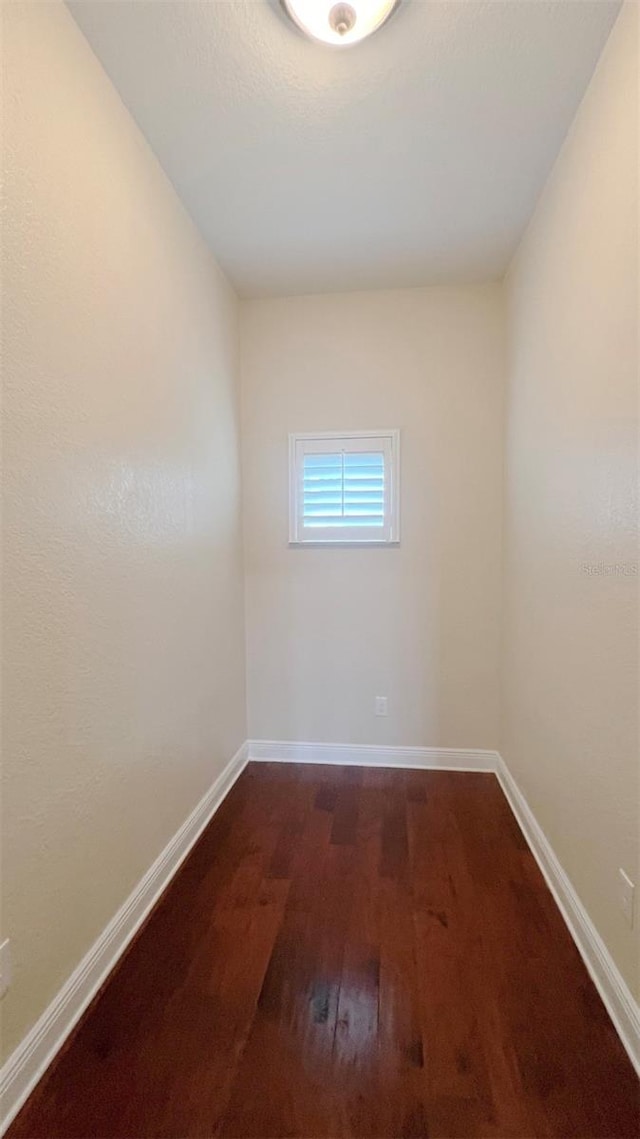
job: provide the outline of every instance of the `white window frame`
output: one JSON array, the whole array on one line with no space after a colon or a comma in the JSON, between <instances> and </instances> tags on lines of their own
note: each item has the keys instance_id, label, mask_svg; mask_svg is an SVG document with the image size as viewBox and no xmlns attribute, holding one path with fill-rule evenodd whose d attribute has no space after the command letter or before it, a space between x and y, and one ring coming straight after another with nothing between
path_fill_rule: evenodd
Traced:
<instances>
[{"instance_id":1,"label":"white window frame","mask_svg":"<svg viewBox=\"0 0 640 1139\"><path fill-rule=\"evenodd\" d=\"M384 430L304 433L290 433L289 438L289 546L386 546L400 544L400 432L397 428ZM380 527L327 528L321 538L315 528L305 527L303 517L303 471L304 455L311 453L337 453L359 451L382 451L385 456L385 518L381 535Z\"/></svg>"}]
</instances>

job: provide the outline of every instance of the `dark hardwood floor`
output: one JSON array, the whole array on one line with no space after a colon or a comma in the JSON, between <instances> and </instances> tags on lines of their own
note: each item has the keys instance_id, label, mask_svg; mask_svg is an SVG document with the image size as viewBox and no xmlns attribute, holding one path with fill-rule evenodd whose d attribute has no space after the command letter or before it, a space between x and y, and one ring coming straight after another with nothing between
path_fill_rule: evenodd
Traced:
<instances>
[{"instance_id":1,"label":"dark hardwood floor","mask_svg":"<svg viewBox=\"0 0 640 1139\"><path fill-rule=\"evenodd\" d=\"M137 940L9 1132L10 1139L245 1137L382 1137L392 1139L491 1137L638 1137L640 1126L637 1080L494 776L251 763L229 795Z\"/></svg>"}]
</instances>

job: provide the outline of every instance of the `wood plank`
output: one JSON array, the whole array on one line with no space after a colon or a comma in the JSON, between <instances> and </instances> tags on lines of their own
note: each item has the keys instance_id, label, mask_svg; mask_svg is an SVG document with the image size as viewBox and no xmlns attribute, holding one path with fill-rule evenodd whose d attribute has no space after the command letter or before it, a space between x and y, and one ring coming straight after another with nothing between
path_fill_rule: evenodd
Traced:
<instances>
[{"instance_id":1,"label":"wood plank","mask_svg":"<svg viewBox=\"0 0 640 1139\"><path fill-rule=\"evenodd\" d=\"M162 1139L218 1137L318 1139L456 1139L479 1136L495 1139L637 1138L640 1131L639 1083L494 776L485 774L357 769L274 763L249 764L98 999L8 1132L8 1139Z\"/></svg>"}]
</instances>

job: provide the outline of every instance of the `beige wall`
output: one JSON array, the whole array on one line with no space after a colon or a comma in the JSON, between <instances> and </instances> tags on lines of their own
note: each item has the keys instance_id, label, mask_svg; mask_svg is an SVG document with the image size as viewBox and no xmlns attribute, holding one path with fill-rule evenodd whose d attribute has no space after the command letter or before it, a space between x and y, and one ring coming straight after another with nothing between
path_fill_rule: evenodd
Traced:
<instances>
[{"instance_id":1,"label":"beige wall","mask_svg":"<svg viewBox=\"0 0 640 1139\"><path fill-rule=\"evenodd\" d=\"M637 14L634 4L622 12L509 276L509 346L505 555L504 756L626 980L638 992L638 940L625 923L618 899L618 869L623 866L639 887L638 598L636 526L638 337Z\"/></svg>"},{"instance_id":2,"label":"beige wall","mask_svg":"<svg viewBox=\"0 0 640 1139\"><path fill-rule=\"evenodd\" d=\"M58 3L5 5L4 274L4 892L1 934L12 936L15 982L2 1004L4 1054L15 1046L245 737L244 642L236 392L237 318L235 298L65 8ZM499 286L429 289L248 302L241 306L249 733L254 738L492 748L498 745L505 297ZM634 499L637 350L636 17L624 11L508 279L509 381L507 439L503 752L620 968L633 985L635 942L620 913L616 890L619 865L638 881L637 596ZM287 546L287 432L370 427L402 428L402 543L393 549L292 549ZM374 696L389 697L389 717L374 716Z\"/></svg>"},{"instance_id":3,"label":"beige wall","mask_svg":"<svg viewBox=\"0 0 640 1139\"><path fill-rule=\"evenodd\" d=\"M498 731L499 612L501 580L501 518L503 359L503 305L499 286L465 289L430 289L323 296L248 302L242 305L242 407L249 730L252 738L374 744L496 747ZM388 428L402 430L401 511L402 541L398 548L288 548L288 431ZM375 695L388 696L389 717L374 717Z\"/></svg>"},{"instance_id":4,"label":"beige wall","mask_svg":"<svg viewBox=\"0 0 640 1139\"><path fill-rule=\"evenodd\" d=\"M12 938L15 982L2 1004L4 1053L16 1045L245 737L244 646L236 393L237 316L235 298L66 9L58 3L4 5L5 207L3 250L5 303L3 348L5 497L4 518L4 885L2 933Z\"/></svg>"}]
</instances>

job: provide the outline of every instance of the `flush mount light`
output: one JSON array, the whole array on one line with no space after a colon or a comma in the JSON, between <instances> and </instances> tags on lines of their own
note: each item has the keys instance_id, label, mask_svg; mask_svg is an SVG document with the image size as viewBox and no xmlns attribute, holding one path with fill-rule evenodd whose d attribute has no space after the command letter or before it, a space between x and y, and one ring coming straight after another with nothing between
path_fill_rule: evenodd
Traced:
<instances>
[{"instance_id":1,"label":"flush mount light","mask_svg":"<svg viewBox=\"0 0 640 1139\"><path fill-rule=\"evenodd\" d=\"M283 7L295 24L311 38L336 46L345 46L361 41L382 26L401 0L281 0Z\"/></svg>"}]
</instances>

